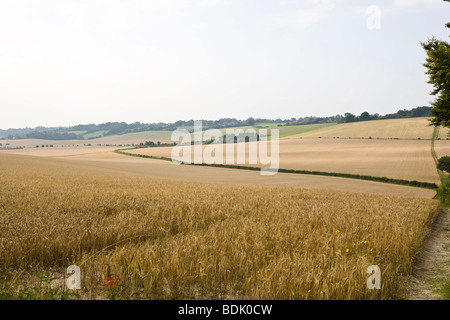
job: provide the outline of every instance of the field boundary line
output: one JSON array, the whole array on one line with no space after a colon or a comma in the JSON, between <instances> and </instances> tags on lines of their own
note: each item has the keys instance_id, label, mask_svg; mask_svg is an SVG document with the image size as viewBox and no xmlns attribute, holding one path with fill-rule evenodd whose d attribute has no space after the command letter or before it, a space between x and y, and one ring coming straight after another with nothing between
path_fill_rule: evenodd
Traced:
<instances>
[{"instance_id":1,"label":"field boundary line","mask_svg":"<svg viewBox=\"0 0 450 320\"><path fill-rule=\"evenodd\" d=\"M417 187L435 190L439 187L434 183L412 180L396 179L392 178L364 175L345 173L328 172L290 169L285 169L281 168L277 171L281 173L302 174L315 175L336 177L362 180L393 184L406 186ZM246 166L238 165L216 164L209 164L203 163L199 164L191 163L180 163L184 165L203 166L223 168L237 169L257 171L262 169L259 167ZM125 152L124 150L140 149L141 147L118 149L112 151L118 154L129 156L168 161L172 162L172 159L167 157L162 157Z\"/></svg>"}]
</instances>

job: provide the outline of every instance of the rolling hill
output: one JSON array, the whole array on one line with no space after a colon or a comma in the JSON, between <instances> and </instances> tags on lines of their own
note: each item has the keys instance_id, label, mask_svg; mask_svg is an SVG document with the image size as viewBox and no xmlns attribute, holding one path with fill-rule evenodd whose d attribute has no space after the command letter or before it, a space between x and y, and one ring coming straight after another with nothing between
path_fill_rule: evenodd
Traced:
<instances>
[{"instance_id":1,"label":"rolling hill","mask_svg":"<svg viewBox=\"0 0 450 320\"><path fill-rule=\"evenodd\" d=\"M429 126L429 122L425 116L419 118L388 119L337 124L338 125L329 126L289 136L289 138L331 138L376 139L431 139L435 127ZM441 130L439 137L442 139L447 139L447 130Z\"/></svg>"}]
</instances>

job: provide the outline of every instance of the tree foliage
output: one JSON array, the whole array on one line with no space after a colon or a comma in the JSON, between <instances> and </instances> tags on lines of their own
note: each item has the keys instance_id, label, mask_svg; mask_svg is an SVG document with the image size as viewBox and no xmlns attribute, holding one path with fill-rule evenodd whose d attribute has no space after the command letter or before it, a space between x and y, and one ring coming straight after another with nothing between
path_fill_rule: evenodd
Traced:
<instances>
[{"instance_id":1,"label":"tree foliage","mask_svg":"<svg viewBox=\"0 0 450 320\"><path fill-rule=\"evenodd\" d=\"M439 158L437 166L438 169L450 173L450 157L448 156L444 156L440 158Z\"/></svg>"},{"instance_id":2,"label":"tree foliage","mask_svg":"<svg viewBox=\"0 0 450 320\"><path fill-rule=\"evenodd\" d=\"M422 46L425 50L427 54L426 62L424 65L427 69L426 74L430 75L428 83L432 84L434 88L431 94L437 97L432 103L431 115L434 117L431 120L432 125L450 127L450 44L433 37L426 42L422 43ZM450 23L446 23L446 27L450 28ZM443 1L450 2L449 0L445 0Z\"/></svg>"},{"instance_id":3,"label":"tree foliage","mask_svg":"<svg viewBox=\"0 0 450 320\"><path fill-rule=\"evenodd\" d=\"M365 121L385 119L409 118L420 117L429 117L430 115L431 107L423 106L421 107L417 107L410 110L402 109L404 110L399 110L395 113L389 114L382 116L376 113L374 114L370 114L367 112L363 112L360 116L356 116L350 113L345 113L343 117L337 122L341 123L352 122Z\"/></svg>"}]
</instances>

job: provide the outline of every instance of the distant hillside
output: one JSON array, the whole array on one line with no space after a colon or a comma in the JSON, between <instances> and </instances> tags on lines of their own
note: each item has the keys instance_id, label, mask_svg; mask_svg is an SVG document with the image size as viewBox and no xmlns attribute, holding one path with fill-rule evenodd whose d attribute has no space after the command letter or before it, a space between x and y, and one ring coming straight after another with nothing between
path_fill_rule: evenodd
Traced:
<instances>
[{"instance_id":1,"label":"distant hillside","mask_svg":"<svg viewBox=\"0 0 450 320\"><path fill-rule=\"evenodd\" d=\"M87 140L100 138L106 136L140 133L155 131L159 132L164 131L173 131L178 128L183 128L192 132L194 123L194 120L180 120L173 123L145 123L137 122L128 124L124 122L110 122L99 124L93 124L79 125L68 127L44 127L28 128L0 130L0 139L33 139L56 140ZM219 129L237 127L246 127L246 126L258 128L271 127L288 127L306 125L344 123L364 121L384 119L421 117L429 116L431 107L419 107L409 110L400 110L396 113L382 116L365 112L358 116L353 115L350 113L326 117L308 117L285 119L273 119L249 118L245 120L240 120L233 118L224 118L217 120L202 120L202 124L204 129L214 128ZM152 134L145 133L146 136L152 136ZM304 130L297 130L300 132Z\"/></svg>"},{"instance_id":2,"label":"distant hillside","mask_svg":"<svg viewBox=\"0 0 450 320\"><path fill-rule=\"evenodd\" d=\"M430 123L425 116L415 118L391 119L385 119L373 121L364 121L348 123L343 123L306 132L290 136L287 138L333 138L346 139L350 138L355 139L406 139L423 140L432 138L434 126L430 126ZM446 139L448 130L440 130L439 138Z\"/></svg>"}]
</instances>

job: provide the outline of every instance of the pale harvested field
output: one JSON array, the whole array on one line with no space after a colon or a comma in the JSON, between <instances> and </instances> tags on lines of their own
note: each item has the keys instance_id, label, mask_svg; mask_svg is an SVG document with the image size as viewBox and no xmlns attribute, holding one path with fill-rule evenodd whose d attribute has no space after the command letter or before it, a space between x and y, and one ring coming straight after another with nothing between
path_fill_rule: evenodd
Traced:
<instances>
[{"instance_id":1,"label":"pale harvested field","mask_svg":"<svg viewBox=\"0 0 450 320\"><path fill-rule=\"evenodd\" d=\"M52 140L34 139L4 140L0 140L4 148L8 142L10 148L20 147L40 149L40 148L45 149L52 149L72 147L81 147L86 146L90 144L95 147L99 144L104 145L108 144L113 145L128 145L143 143L147 140L142 138L126 135L116 135L114 136L108 136L100 138L87 140ZM39 148L34 147L39 144ZM52 145L55 147L50 148L50 145ZM40 147L44 144L44 148Z\"/></svg>"},{"instance_id":2,"label":"pale harvested field","mask_svg":"<svg viewBox=\"0 0 450 320\"><path fill-rule=\"evenodd\" d=\"M16 154L21 155L28 155L42 157L52 157L50 158L59 157L81 157L86 156L91 157L98 153L110 153L120 147L95 147L97 146L85 147L68 146L66 147L40 148L29 148L9 150L0 150L0 153Z\"/></svg>"},{"instance_id":3,"label":"pale harvested field","mask_svg":"<svg viewBox=\"0 0 450 320\"><path fill-rule=\"evenodd\" d=\"M359 122L338 124L334 126L326 127L292 136L286 137L286 139L305 138L338 138L367 138L372 137L372 139L380 138L381 139L392 139L396 138L401 139L431 139L433 133L434 127L429 126L429 121L425 118L408 118L406 119L391 119ZM445 131L440 134L445 136Z\"/></svg>"},{"instance_id":4,"label":"pale harvested field","mask_svg":"<svg viewBox=\"0 0 450 320\"><path fill-rule=\"evenodd\" d=\"M442 139L443 140L450 140L449 131L449 129L448 128L440 127L438 138Z\"/></svg>"},{"instance_id":5,"label":"pale harvested field","mask_svg":"<svg viewBox=\"0 0 450 320\"><path fill-rule=\"evenodd\" d=\"M316 139L293 139L288 141L280 140L280 167L292 169L316 170L320 171L349 173L420 181L425 182L439 183L439 178L434 161L431 154L431 142L424 140L366 140L354 139L350 140L334 139L330 140Z\"/></svg>"},{"instance_id":6,"label":"pale harvested field","mask_svg":"<svg viewBox=\"0 0 450 320\"><path fill-rule=\"evenodd\" d=\"M395 299L407 275L411 272L414 260L440 206L437 200L404 198L286 187L206 183L160 179L142 174L141 169L134 172L118 169L121 160L116 158L105 167L106 161L73 160L14 155L0 153L0 227L1 269L0 292L13 295L29 277L51 270L57 278L63 277L67 266L74 264L80 267L82 274L80 295L86 299L112 298L125 299ZM368 276L366 270L369 265L378 265L382 271L382 290L369 290L366 285ZM120 280L115 290L106 288L104 280ZM165 162L166 167L180 168ZM212 168L197 168L205 172Z\"/></svg>"},{"instance_id":7,"label":"pale harvested field","mask_svg":"<svg viewBox=\"0 0 450 320\"><path fill-rule=\"evenodd\" d=\"M440 182L431 153L431 140L386 140L364 139L280 139L280 168L289 169L358 174L435 183ZM142 149L127 150L130 153L150 155L161 157L171 157L171 148L146 148ZM439 145L450 145L450 141L441 140ZM235 164L238 150L236 145L235 150Z\"/></svg>"},{"instance_id":8,"label":"pale harvested field","mask_svg":"<svg viewBox=\"0 0 450 320\"><path fill-rule=\"evenodd\" d=\"M450 156L450 141L446 140L435 140L435 150L436 154L438 157L439 158L443 156Z\"/></svg>"},{"instance_id":9,"label":"pale harvested field","mask_svg":"<svg viewBox=\"0 0 450 320\"><path fill-rule=\"evenodd\" d=\"M89 143L93 144L92 140L54 140L32 139L22 139L14 140L16 139L9 140L0 140L4 148L8 143L10 148L14 148L19 147L33 149L53 149L65 147L76 147L82 146ZM40 148L35 148L37 144ZM51 145L55 146L52 148L49 146ZM42 144L44 147L42 148Z\"/></svg>"},{"instance_id":10,"label":"pale harvested field","mask_svg":"<svg viewBox=\"0 0 450 320\"><path fill-rule=\"evenodd\" d=\"M428 189L404 186L361 180L311 175L281 173L271 176L262 176L259 171L251 171L221 168L176 165L169 161L139 158L121 155L112 152L112 148L105 151L101 148L83 148L63 148L59 150L47 150L29 149L0 151L0 155L6 153L20 155L32 155L41 157L60 158L75 161L82 161L94 168L111 170L111 172L136 174L142 176L193 182L207 182L223 184L237 184L247 186L261 185L266 186L282 186L329 190L346 191L359 193L383 195L394 195L403 197L426 198L431 199L436 195L435 191ZM139 149L140 152L149 150L158 151L161 156L172 148L149 148L147 149Z\"/></svg>"}]
</instances>

